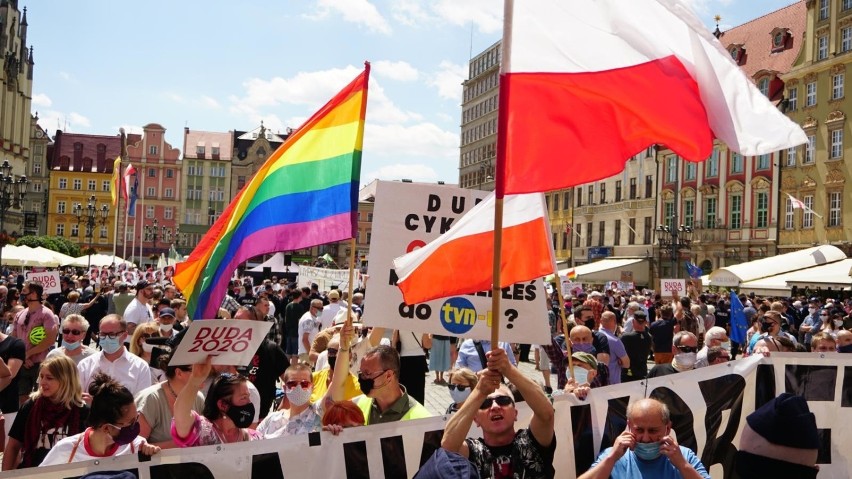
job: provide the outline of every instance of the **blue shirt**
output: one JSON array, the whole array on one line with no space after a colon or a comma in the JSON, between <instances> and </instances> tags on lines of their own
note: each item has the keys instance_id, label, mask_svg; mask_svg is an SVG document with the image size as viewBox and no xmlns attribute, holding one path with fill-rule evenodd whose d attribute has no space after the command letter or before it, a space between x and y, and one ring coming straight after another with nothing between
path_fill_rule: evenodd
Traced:
<instances>
[{"instance_id":1,"label":"blue shirt","mask_svg":"<svg viewBox=\"0 0 852 479\"><path fill-rule=\"evenodd\" d=\"M662 455L656 459L649 461L639 459L633 451L628 450L615 464L610 477L614 479L679 479L683 477L679 471L674 467L666 456ZM689 449L683 446L679 446L682 454L686 461L705 479L712 479L697 456ZM595 466L608 456L612 448L607 448L598 457L591 467Z\"/></svg>"},{"instance_id":2,"label":"blue shirt","mask_svg":"<svg viewBox=\"0 0 852 479\"><path fill-rule=\"evenodd\" d=\"M460 346L456 363L456 368L465 367L471 369L474 373L484 369L475 345L473 339L465 339ZM516 366L517 364L515 357L509 343L501 342L497 345L505 351L511 363ZM480 342L485 353L492 349L490 341L484 340Z\"/></svg>"},{"instance_id":3,"label":"blue shirt","mask_svg":"<svg viewBox=\"0 0 852 479\"><path fill-rule=\"evenodd\" d=\"M610 384L619 384L621 381L621 371L622 369L618 359L627 356L626 350L620 339L604 328L602 327L599 331L607 337L610 353L610 357L608 366L610 375Z\"/></svg>"}]
</instances>

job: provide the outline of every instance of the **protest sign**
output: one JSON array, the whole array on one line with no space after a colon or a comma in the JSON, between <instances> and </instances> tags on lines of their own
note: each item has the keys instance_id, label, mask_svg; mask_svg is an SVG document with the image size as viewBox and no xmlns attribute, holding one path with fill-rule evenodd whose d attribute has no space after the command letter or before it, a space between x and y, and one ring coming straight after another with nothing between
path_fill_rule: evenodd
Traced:
<instances>
[{"instance_id":1,"label":"protest sign","mask_svg":"<svg viewBox=\"0 0 852 479\"><path fill-rule=\"evenodd\" d=\"M619 281L618 284L618 290L621 291L625 291L625 292L634 290L635 286L633 282L631 281L627 282L623 281Z\"/></svg>"},{"instance_id":2,"label":"protest sign","mask_svg":"<svg viewBox=\"0 0 852 479\"><path fill-rule=\"evenodd\" d=\"M342 291L348 291L349 269L333 269L304 266L300 266L298 281L298 287L310 287L313 282L318 285L320 291L329 291L334 287ZM357 270L355 273L357 284L357 278L360 274Z\"/></svg>"},{"instance_id":3,"label":"protest sign","mask_svg":"<svg viewBox=\"0 0 852 479\"><path fill-rule=\"evenodd\" d=\"M209 355L214 357L212 363L219 364L241 366L248 365L257 350L271 327L273 323L264 321L203 320L198 320L192 322L169 363L173 366L194 364L203 361Z\"/></svg>"},{"instance_id":4,"label":"protest sign","mask_svg":"<svg viewBox=\"0 0 852 479\"><path fill-rule=\"evenodd\" d=\"M28 271L26 274L26 281L34 281L40 283L44 289L44 294L50 294L61 293L60 276L58 271L46 271L42 272Z\"/></svg>"},{"instance_id":5,"label":"protest sign","mask_svg":"<svg viewBox=\"0 0 852 479\"><path fill-rule=\"evenodd\" d=\"M620 271L620 281L623 282L633 282L633 271L627 270L623 270L625 271Z\"/></svg>"},{"instance_id":6,"label":"protest sign","mask_svg":"<svg viewBox=\"0 0 852 479\"><path fill-rule=\"evenodd\" d=\"M487 192L446 186L380 181L377 186L370 251L370 273L374 280L370 283L369 304L363 319L366 324L410 331L479 339L491 339L491 291L485 291L412 305L405 304L397 285L392 259L423 246L445 232L480 200L486 196ZM499 338L504 341L537 344L547 343L550 339L543 281L539 279L513 285L502 289ZM464 275L466 271L458 271L457 275Z\"/></svg>"},{"instance_id":7,"label":"protest sign","mask_svg":"<svg viewBox=\"0 0 852 479\"><path fill-rule=\"evenodd\" d=\"M584 292L583 283L565 280L562 284L562 292L564 297L576 297Z\"/></svg>"},{"instance_id":8,"label":"protest sign","mask_svg":"<svg viewBox=\"0 0 852 479\"><path fill-rule=\"evenodd\" d=\"M682 279L661 279L660 281L661 285L660 289L661 293L661 297L673 297L673 293L676 293L680 297L686 296L686 281Z\"/></svg>"}]
</instances>

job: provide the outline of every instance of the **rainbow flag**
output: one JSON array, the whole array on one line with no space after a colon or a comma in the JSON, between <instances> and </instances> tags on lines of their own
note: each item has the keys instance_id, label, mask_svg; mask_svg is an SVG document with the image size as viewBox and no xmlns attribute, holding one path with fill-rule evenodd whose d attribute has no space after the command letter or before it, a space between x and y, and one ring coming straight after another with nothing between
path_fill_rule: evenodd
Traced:
<instances>
[{"instance_id":1,"label":"rainbow flag","mask_svg":"<svg viewBox=\"0 0 852 479\"><path fill-rule=\"evenodd\" d=\"M216 316L230 279L239 264L255 256L282 251L294 250L351 238L357 233L357 203L369 74L370 66L366 63L364 71L294 132L270 157L227 207L185 262L176 264L174 282L187 299L189 316L194 319L210 319Z\"/></svg>"}]
</instances>

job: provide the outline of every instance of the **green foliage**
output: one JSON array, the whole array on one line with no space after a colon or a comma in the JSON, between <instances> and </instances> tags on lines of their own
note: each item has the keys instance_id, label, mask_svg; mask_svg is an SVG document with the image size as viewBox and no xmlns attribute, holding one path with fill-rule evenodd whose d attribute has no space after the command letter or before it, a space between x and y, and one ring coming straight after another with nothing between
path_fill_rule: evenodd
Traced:
<instances>
[{"instance_id":1,"label":"green foliage","mask_svg":"<svg viewBox=\"0 0 852 479\"><path fill-rule=\"evenodd\" d=\"M63 237L55 236L50 237L42 236L27 235L20 238L14 244L20 246L25 245L34 248L40 246L69 256L76 257L81 256L80 246Z\"/></svg>"}]
</instances>

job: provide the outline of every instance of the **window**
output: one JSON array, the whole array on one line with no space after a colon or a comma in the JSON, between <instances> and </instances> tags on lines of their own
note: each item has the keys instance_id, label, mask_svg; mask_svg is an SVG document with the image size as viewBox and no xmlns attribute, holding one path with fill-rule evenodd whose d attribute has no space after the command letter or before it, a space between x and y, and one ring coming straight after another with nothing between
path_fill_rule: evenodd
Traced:
<instances>
[{"instance_id":1,"label":"window","mask_svg":"<svg viewBox=\"0 0 852 479\"><path fill-rule=\"evenodd\" d=\"M605 204L606 202L606 184L601 182L600 187L600 204Z\"/></svg>"},{"instance_id":2,"label":"window","mask_svg":"<svg viewBox=\"0 0 852 479\"><path fill-rule=\"evenodd\" d=\"M371 212L367 214L367 220L368 222L372 222L373 220L373 213Z\"/></svg>"},{"instance_id":3,"label":"window","mask_svg":"<svg viewBox=\"0 0 852 479\"><path fill-rule=\"evenodd\" d=\"M808 143L805 150L805 156L802 164L809 164L814 163L815 159L815 147L816 139L815 135L808 135Z\"/></svg>"},{"instance_id":4,"label":"window","mask_svg":"<svg viewBox=\"0 0 852 479\"><path fill-rule=\"evenodd\" d=\"M825 20L828 18L829 14L829 7L828 0L819 0L819 19L820 21Z\"/></svg>"},{"instance_id":5,"label":"window","mask_svg":"<svg viewBox=\"0 0 852 479\"><path fill-rule=\"evenodd\" d=\"M704 199L704 223L705 227L711 229L716 228L717 212L717 197L708 197Z\"/></svg>"},{"instance_id":6,"label":"window","mask_svg":"<svg viewBox=\"0 0 852 479\"><path fill-rule=\"evenodd\" d=\"M742 195L732 195L730 199L730 215L729 224L731 229L740 229L742 226Z\"/></svg>"},{"instance_id":7,"label":"window","mask_svg":"<svg viewBox=\"0 0 852 479\"><path fill-rule=\"evenodd\" d=\"M60 214L65 214L66 212L66 202L64 201L58 201L57 206L57 213Z\"/></svg>"},{"instance_id":8,"label":"window","mask_svg":"<svg viewBox=\"0 0 852 479\"><path fill-rule=\"evenodd\" d=\"M789 230L793 230L794 215L794 211L792 199L788 198L786 202L785 213L785 218L784 229Z\"/></svg>"},{"instance_id":9,"label":"window","mask_svg":"<svg viewBox=\"0 0 852 479\"><path fill-rule=\"evenodd\" d=\"M158 151L158 147L156 145L152 145L150 146L149 147L149 155L157 155Z\"/></svg>"},{"instance_id":10,"label":"window","mask_svg":"<svg viewBox=\"0 0 852 479\"><path fill-rule=\"evenodd\" d=\"M814 80L814 82L810 82L806 84L806 102L805 106L810 107L815 105L817 100L817 84Z\"/></svg>"},{"instance_id":11,"label":"window","mask_svg":"<svg viewBox=\"0 0 852 479\"><path fill-rule=\"evenodd\" d=\"M58 188L61 189L67 189L67 179L65 178L60 178L58 181Z\"/></svg>"},{"instance_id":12,"label":"window","mask_svg":"<svg viewBox=\"0 0 852 479\"><path fill-rule=\"evenodd\" d=\"M173 207L166 207L164 210L164 219L170 220L173 219L174 215L174 211Z\"/></svg>"},{"instance_id":13,"label":"window","mask_svg":"<svg viewBox=\"0 0 852 479\"><path fill-rule=\"evenodd\" d=\"M166 169L166 178L173 178L174 176L174 170L172 169Z\"/></svg>"},{"instance_id":14,"label":"window","mask_svg":"<svg viewBox=\"0 0 852 479\"><path fill-rule=\"evenodd\" d=\"M594 185L589 185L587 192L588 196L587 201L588 205L593 205L594 203Z\"/></svg>"},{"instance_id":15,"label":"window","mask_svg":"<svg viewBox=\"0 0 852 479\"><path fill-rule=\"evenodd\" d=\"M187 169L187 176L196 176L196 166L194 165L189 165Z\"/></svg>"},{"instance_id":16,"label":"window","mask_svg":"<svg viewBox=\"0 0 852 479\"><path fill-rule=\"evenodd\" d=\"M36 174L40 174L41 172L42 167L41 162L35 162L33 165L33 173Z\"/></svg>"},{"instance_id":17,"label":"window","mask_svg":"<svg viewBox=\"0 0 852 479\"><path fill-rule=\"evenodd\" d=\"M42 192L42 187L43 187L42 183L34 183L32 184L33 192L38 193Z\"/></svg>"},{"instance_id":18,"label":"window","mask_svg":"<svg viewBox=\"0 0 852 479\"><path fill-rule=\"evenodd\" d=\"M616 221L615 219L614 229L614 233L613 246L619 246L620 244L621 219L617 219Z\"/></svg>"},{"instance_id":19,"label":"window","mask_svg":"<svg viewBox=\"0 0 852 479\"><path fill-rule=\"evenodd\" d=\"M79 235L79 225L77 224L73 224L71 227L70 236L73 237L78 237Z\"/></svg>"},{"instance_id":20,"label":"window","mask_svg":"<svg viewBox=\"0 0 852 479\"><path fill-rule=\"evenodd\" d=\"M643 235L644 233L644 244L652 244L652 217L648 216L650 217L645 217L644 222Z\"/></svg>"},{"instance_id":21,"label":"window","mask_svg":"<svg viewBox=\"0 0 852 479\"><path fill-rule=\"evenodd\" d=\"M770 154L762 154L757 157L757 170L766 170L770 168Z\"/></svg>"},{"instance_id":22,"label":"window","mask_svg":"<svg viewBox=\"0 0 852 479\"><path fill-rule=\"evenodd\" d=\"M710 157L706 160L705 165L705 178L713 178L718 177L719 161L719 157L720 153L718 149L714 148L712 153Z\"/></svg>"},{"instance_id":23,"label":"window","mask_svg":"<svg viewBox=\"0 0 852 479\"><path fill-rule=\"evenodd\" d=\"M651 198L653 195L653 180L654 176L652 175L646 175L645 180L645 198Z\"/></svg>"},{"instance_id":24,"label":"window","mask_svg":"<svg viewBox=\"0 0 852 479\"><path fill-rule=\"evenodd\" d=\"M56 230L55 234L58 236L64 236L65 229L65 225L60 223L56 225Z\"/></svg>"},{"instance_id":25,"label":"window","mask_svg":"<svg viewBox=\"0 0 852 479\"><path fill-rule=\"evenodd\" d=\"M199 156L203 157L205 154L205 146L203 145L198 145L196 149L196 155Z\"/></svg>"},{"instance_id":26,"label":"window","mask_svg":"<svg viewBox=\"0 0 852 479\"><path fill-rule=\"evenodd\" d=\"M615 186L615 201L617 202L621 201L622 189L622 182L621 180L617 180Z\"/></svg>"},{"instance_id":27,"label":"window","mask_svg":"<svg viewBox=\"0 0 852 479\"><path fill-rule=\"evenodd\" d=\"M841 52L846 52L852 50L852 27L846 27L841 30ZM852 4L852 0L844 0L846 1L850 1Z\"/></svg>"},{"instance_id":28,"label":"window","mask_svg":"<svg viewBox=\"0 0 852 479\"><path fill-rule=\"evenodd\" d=\"M246 182L246 177L244 176L238 176L237 185L237 190L240 190L245 186Z\"/></svg>"},{"instance_id":29,"label":"window","mask_svg":"<svg viewBox=\"0 0 852 479\"><path fill-rule=\"evenodd\" d=\"M837 159L842 158L843 154L843 131L841 127L830 132L831 138L831 142L830 159Z\"/></svg>"},{"instance_id":30,"label":"window","mask_svg":"<svg viewBox=\"0 0 852 479\"><path fill-rule=\"evenodd\" d=\"M100 233L99 237L102 239L104 239L108 238L108 227L106 226L101 226L100 229Z\"/></svg>"},{"instance_id":31,"label":"window","mask_svg":"<svg viewBox=\"0 0 852 479\"><path fill-rule=\"evenodd\" d=\"M592 246L592 223L588 221L587 225L586 244L587 248Z\"/></svg>"},{"instance_id":32,"label":"window","mask_svg":"<svg viewBox=\"0 0 852 479\"><path fill-rule=\"evenodd\" d=\"M74 179L73 182L73 189L76 190L82 190L82 180L80 179Z\"/></svg>"},{"instance_id":33,"label":"window","mask_svg":"<svg viewBox=\"0 0 852 479\"><path fill-rule=\"evenodd\" d=\"M147 187L146 190L146 197L148 198L152 198L156 196L156 188L154 187Z\"/></svg>"},{"instance_id":34,"label":"window","mask_svg":"<svg viewBox=\"0 0 852 479\"><path fill-rule=\"evenodd\" d=\"M636 235L635 229L636 225L636 221L635 218L630 218L628 221L628 245L635 245Z\"/></svg>"},{"instance_id":35,"label":"window","mask_svg":"<svg viewBox=\"0 0 852 479\"><path fill-rule=\"evenodd\" d=\"M568 210L570 206L570 192L565 192L563 195L563 210Z\"/></svg>"},{"instance_id":36,"label":"window","mask_svg":"<svg viewBox=\"0 0 852 479\"><path fill-rule=\"evenodd\" d=\"M768 224L768 192L757 192L755 200L756 205L755 208L755 227L760 228L766 228Z\"/></svg>"},{"instance_id":37,"label":"window","mask_svg":"<svg viewBox=\"0 0 852 479\"><path fill-rule=\"evenodd\" d=\"M103 180L102 183L102 192L109 192L111 188L111 181L109 180Z\"/></svg>"},{"instance_id":38,"label":"window","mask_svg":"<svg viewBox=\"0 0 852 479\"><path fill-rule=\"evenodd\" d=\"M671 230L675 229L674 228L674 204L671 200L664 203L664 208L663 212L664 216L663 221L666 227L667 227Z\"/></svg>"},{"instance_id":39,"label":"window","mask_svg":"<svg viewBox=\"0 0 852 479\"><path fill-rule=\"evenodd\" d=\"M581 207L582 205L583 190L582 186L577 188L577 193L576 197L577 201L577 207Z\"/></svg>"},{"instance_id":40,"label":"window","mask_svg":"<svg viewBox=\"0 0 852 479\"><path fill-rule=\"evenodd\" d=\"M841 72L833 75L832 80L832 99L836 100L844 97L844 82L845 74Z\"/></svg>"},{"instance_id":41,"label":"window","mask_svg":"<svg viewBox=\"0 0 852 479\"><path fill-rule=\"evenodd\" d=\"M559 204L560 196L557 192L556 194L553 194L553 210L554 212L559 210Z\"/></svg>"},{"instance_id":42,"label":"window","mask_svg":"<svg viewBox=\"0 0 852 479\"><path fill-rule=\"evenodd\" d=\"M802 198L805 208L803 209L802 222L802 228L813 228L813 195L807 195Z\"/></svg>"},{"instance_id":43,"label":"window","mask_svg":"<svg viewBox=\"0 0 852 479\"><path fill-rule=\"evenodd\" d=\"M629 189L629 199L633 200L637 198L637 179L635 178L630 178Z\"/></svg>"},{"instance_id":44,"label":"window","mask_svg":"<svg viewBox=\"0 0 852 479\"><path fill-rule=\"evenodd\" d=\"M154 218L155 216L155 207L151 205L147 206L146 207L146 218Z\"/></svg>"},{"instance_id":45,"label":"window","mask_svg":"<svg viewBox=\"0 0 852 479\"><path fill-rule=\"evenodd\" d=\"M842 0L842 10L844 11L848 10L852 8L852 0Z\"/></svg>"},{"instance_id":46,"label":"window","mask_svg":"<svg viewBox=\"0 0 852 479\"><path fill-rule=\"evenodd\" d=\"M688 182L690 180L694 181L696 179L697 171L697 165L692 162L685 162L685 178Z\"/></svg>"},{"instance_id":47,"label":"window","mask_svg":"<svg viewBox=\"0 0 852 479\"><path fill-rule=\"evenodd\" d=\"M575 247L580 247L581 245L580 240L581 242L582 232L582 224L577 224L574 226L575 238Z\"/></svg>"},{"instance_id":48,"label":"window","mask_svg":"<svg viewBox=\"0 0 852 479\"><path fill-rule=\"evenodd\" d=\"M220 154L220 150L219 147L213 146L215 147L211 147L211 153L213 156L217 156Z\"/></svg>"},{"instance_id":49,"label":"window","mask_svg":"<svg viewBox=\"0 0 852 479\"><path fill-rule=\"evenodd\" d=\"M561 250L565 250L569 248L569 242L568 244L569 239L567 231L563 231L562 233L562 237Z\"/></svg>"},{"instance_id":50,"label":"window","mask_svg":"<svg viewBox=\"0 0 852 479\"><path fill-rule=\"evenodd\" d=\"M730 171L732 174L743 173L743 156L740 154L735 152L731 152L731 164Z\"/></svg>"},{"instance_id":51,"label":"window","mask_svg":"<svg viewBox=\"0 0 852 479\"><path fill-rule=\"evenodd\" d=\"M765 77L758 81L758 88L761 93L765 96L769 97L769 86L770 82L768 77Z\"/></svg>"},{"instance_id":52,"label":"window","mask_svg":"<svg viewBox=\"0 0 852 479\"><path fill-rule=\"evenodd\" d=\"M87 185L89 191L95 191L96 189L96 180L88 180Z\"/></svg>"},{"instance_id":53,"label":"window","mask_svg":"<svg viewBox=\"0 0 852 479\"><path fill-rule=\"evenodd\" d=\"M788 91L788 98L787 111L795 111L797 108L797 94L798 90L797 87L791 87Z\"/></svg>"},{"instance_id":54,"label":"window","mask_svg":"<svg viewBox=\"0 0 852 479\"><path fill-rule=\"evenodd\" d=\"M171 188L165 188L164 193L164 197L167 198L173 198L174 196L173 189Z\"/></svg>"},{"instance_id":55,"label":"window","mask_svg":"<svg viewBox=\"0 0 852 479\"><path fill-rule=\"evenodd\" d=\"M792 147L787 149L786 162L786 166L791 167L795 167L797 163L796 155L797 151L797 147Z\"/></svg>"},{"instance_id":56,"label":"window","mask_svg":"<svg viewBox=\"0 0 852 479\"><path fill-rule=\"evenodd\" d=\"M605 221L600 221L599 224L599 229L598 246L602 246L604 245L605 235L606 225Z\"/></svg>"},{"instance_id":57,"label":"window","mask_svg":"<svg viewBox=\"0 0 852 479\"><path fill-rule=\"evenodd\" d=\"M684 211L684 217L683 226L694 227L695 205L695 199L688 199L690 200L685 200L683 205Z\"/></svg>"},{"instance_id":58,"label":"window","mask_svg":"<svg viewBox=\"0 0 852 479\"><path fill-rule=\"evenodd\" d=\"M673 156L669 156L666 160L666 183L675 183L677 180L677 157Z\"/></svg>"},{"instance_id":59,"label":"window","mask_svg":"<svg viewBox=\"0 0 852 479\"><path fill-rule=\"evenodd\" d=\"M828 35L823 35L818 38L817 45L817 60L825 60L828 56Z\"/></svg>"},{"instance_id":60,"label":"window","mask_svg":"<svg viewBox=\"0 0 852 479\"><path fill-rule=\"evenodd\" d=\"M149 168L148 171L148 177L154 178L155 176L156 178L156 169L154 168Z\"/></svg>"},{"instance_id":61,"label":"window","mask_svg":"<svg viewBox=\"0 0 852 479\"><path fill-rule=\"evenodd\" d=\"M550 196L546 194L544 200L545 198L546 210L549 211L550 209ZM210 194L210 199L212 200L214 196L214 194L212 191Z\"/></svg>"},{"instance_id":62,"label":"window","mask_svg":"<svg viewBox=\"0 0 852 479\"><path fill-rule=\"evenodd\" d=\"M831 192L829 195L829 212L828 227L841 226L841 211L842 201L841 192L837 191L838 192Z\"/></svg>"}]
</instances>

